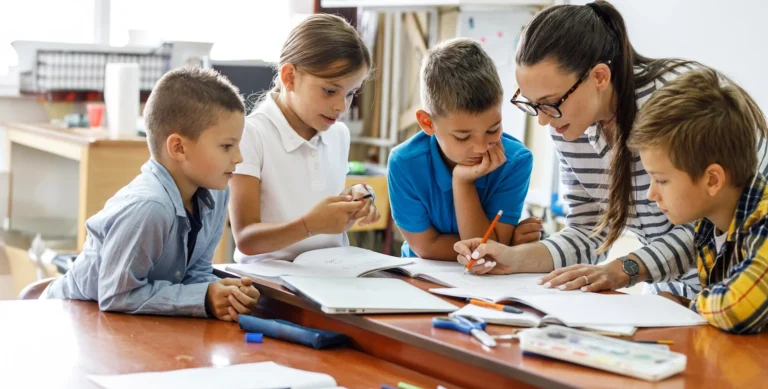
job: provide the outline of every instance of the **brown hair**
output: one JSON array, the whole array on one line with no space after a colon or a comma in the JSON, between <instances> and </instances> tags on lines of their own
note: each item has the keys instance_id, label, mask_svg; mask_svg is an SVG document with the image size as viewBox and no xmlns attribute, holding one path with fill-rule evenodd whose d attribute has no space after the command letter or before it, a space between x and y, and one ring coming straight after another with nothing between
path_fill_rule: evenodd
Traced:
<instances>
[{"instance_id":1,"label":"brown hair","mask_svg":"<svg viewBox=\"0 0 768 389\"><path fill-rule=\"evenodd\" d=\"M464 38L458 38L443 42L428 52L423 61L420 72L421 94L421 102L424 109L432 116L440 116L459 111L475 114L481 113L500 103L503 96L503 90L496 66L478 42Z\"/></svg>"},{"instance_id":2,"label":"brown hair","mask_svg":"<svg viewBox=\"0 0 768 389\"><path fill-rule=\"evenodd\" d=\"M225 77L213 70L188 67L184 67L167 72L155 85L144 108L144 114L148 143L152 156L159 158L169 135L177 133L195 141L205 129L215 125L222 112L245 112L243 100L237 88Z\"/></svg>"},{"instance_id":3,"label":"brown hair","mask_svg":"<svg viewBox=\"0 0 768 389\"><path fill-rule=\"evenodd\" d=\"M707 68L688 72L667 84L653 95L640 112L634 128L627 142L628 146L635 150L652 147L662 147L666 149L675 168L685 172L695 181L701 177L708 166L715 163L721 165L728 175L732 185L742 187L748 184L757 171L757 131L763 136L768 135L768 129L764 115L749 94L729 79L713 70Z\"/></svg>"},{"instance_id":4,"label":"brown hair","mask_svg":"<svg viewBox=\"0 0 768 389\"><path fill-rule=\"evenodd\" d=\"M250 97L248 101L255 101L251 98L256 97L256 103L260 102L271 92L281 92L280 69L284 64L292 64L299 70L317 77L329 79L343 77L353 73L365 66L368 70L368 76L372 71L372 61L370 52L353 26L340 16L328 14L313 14L307 18L291 30L288 37L282 47L280 57L276 66L277 70L271 91ZM330 67L334 64L339 64L339 66Z\"/></svg>"},{"instance_id":5,"label":"brown hair","mask_svg":"<svg viewBox=\"0 0 768 389\"><path fill-rule=\"evenodd\" d=\"M614 90L616 132L612 143L613 157L610 167L611 179L607 210L600 215L600 223L595 229L595 234L610 226L607 236L597 253L605 252L618 238L625 226L628 215L634 213L632 195L631 153L625 144L637 115L636 89L652 82L670 69L692 62L675 59L655 59L639 55L631 45L623 18L616 8L606 1L596 1L585 5L559 5L550 7L538 13L523 31L516 56L517 65L531 66L548 59L554 59L561 70L580 76L597 64L610 62L611 80Z\"/></svg>"}]
</instances>

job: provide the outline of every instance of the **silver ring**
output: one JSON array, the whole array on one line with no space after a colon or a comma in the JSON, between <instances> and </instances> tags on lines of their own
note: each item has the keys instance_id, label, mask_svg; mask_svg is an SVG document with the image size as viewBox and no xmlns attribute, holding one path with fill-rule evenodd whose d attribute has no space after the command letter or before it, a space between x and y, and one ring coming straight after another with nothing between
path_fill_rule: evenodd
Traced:
<instances>
[{"instance_id":1,"label":"silver ring","mask_svg":"<svg viewBox=\"0 0 768 389\"><path fill-rule=\"evenodd\" d=\"M588 277L585 275L583 275L583 276L585 280L585 285L589 285L590 284L589 281Z\"/></svg>"}]
</instances>

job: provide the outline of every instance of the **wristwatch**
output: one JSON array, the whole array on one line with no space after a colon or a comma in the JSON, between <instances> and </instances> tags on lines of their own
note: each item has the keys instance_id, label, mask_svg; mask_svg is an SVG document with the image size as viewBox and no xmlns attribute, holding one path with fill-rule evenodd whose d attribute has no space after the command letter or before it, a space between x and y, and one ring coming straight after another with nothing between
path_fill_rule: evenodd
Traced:
<instances>
[{"instance_id":1,"label":"wristwatch","mask_svg":"<svg viewBox=\"0 0 768 389\"><path fill-rule=\"evenodd\" d=\"M630 281L627 287L631 287L635 285L638 281L639 277L640 267L636 260L626 257L621 258L622 264L622 270L630 277Z\"/></svg>"}]
</instances>

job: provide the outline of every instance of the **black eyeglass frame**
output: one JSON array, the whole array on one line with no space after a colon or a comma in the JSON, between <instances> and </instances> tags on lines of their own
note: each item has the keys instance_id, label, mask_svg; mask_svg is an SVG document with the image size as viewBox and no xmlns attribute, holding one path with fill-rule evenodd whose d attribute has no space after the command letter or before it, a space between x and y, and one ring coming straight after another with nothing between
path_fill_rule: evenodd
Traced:
<instances>
[{"instance_id":1,"label":"black eyeglass frame","mask_svg":"<svg viewBox=\"0 0 768 389\"><path fill-rule=\"evenodd\" d=\"M519 88L517 90L510 101L514 105L527 114L531 116L538 116L540 110L542 111L552 118L562 118L562 113L559 108L568 97L577 89L590 73L594 67L593 66L581 77L578 80L556 103L541 103L539 104L528 101L518 100L517 99L521 92ZM606 61L605 63L610 66L611 61ZM553 109L554 111L550 113L549 108ZM539 107L546 107L546 109L542 109Z\"/></svg>"}]
</instances>

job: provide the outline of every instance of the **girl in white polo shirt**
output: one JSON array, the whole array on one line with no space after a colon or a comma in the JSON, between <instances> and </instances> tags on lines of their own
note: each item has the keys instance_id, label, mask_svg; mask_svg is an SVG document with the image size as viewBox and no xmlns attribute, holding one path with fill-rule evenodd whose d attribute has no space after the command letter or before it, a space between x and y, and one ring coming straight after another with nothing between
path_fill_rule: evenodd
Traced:
<instances>
[{"instance_id":1,"label":"girl in white polo shirt","mask_svg":"<svg viewBox=\"0 0 768 389\"><path fill-rule=\"evenodd\" d=\"M354 28L338 16L319 14L311 16L292 30L282 49L274 89L267 94L247 119L240 146L244 161L238 165L231 181L230 218L237 248L234 259L239 262L253 262L269 258L292 261L297 255L310 250L348 245L347 230L358 220L363 224L375 222L380 217L373 203L373 193L366 184L345 189L350 139L349 129L337 120L349 107L353 98L369 74L372 65L370 54Z\"/></svg>"}]
</instances>

